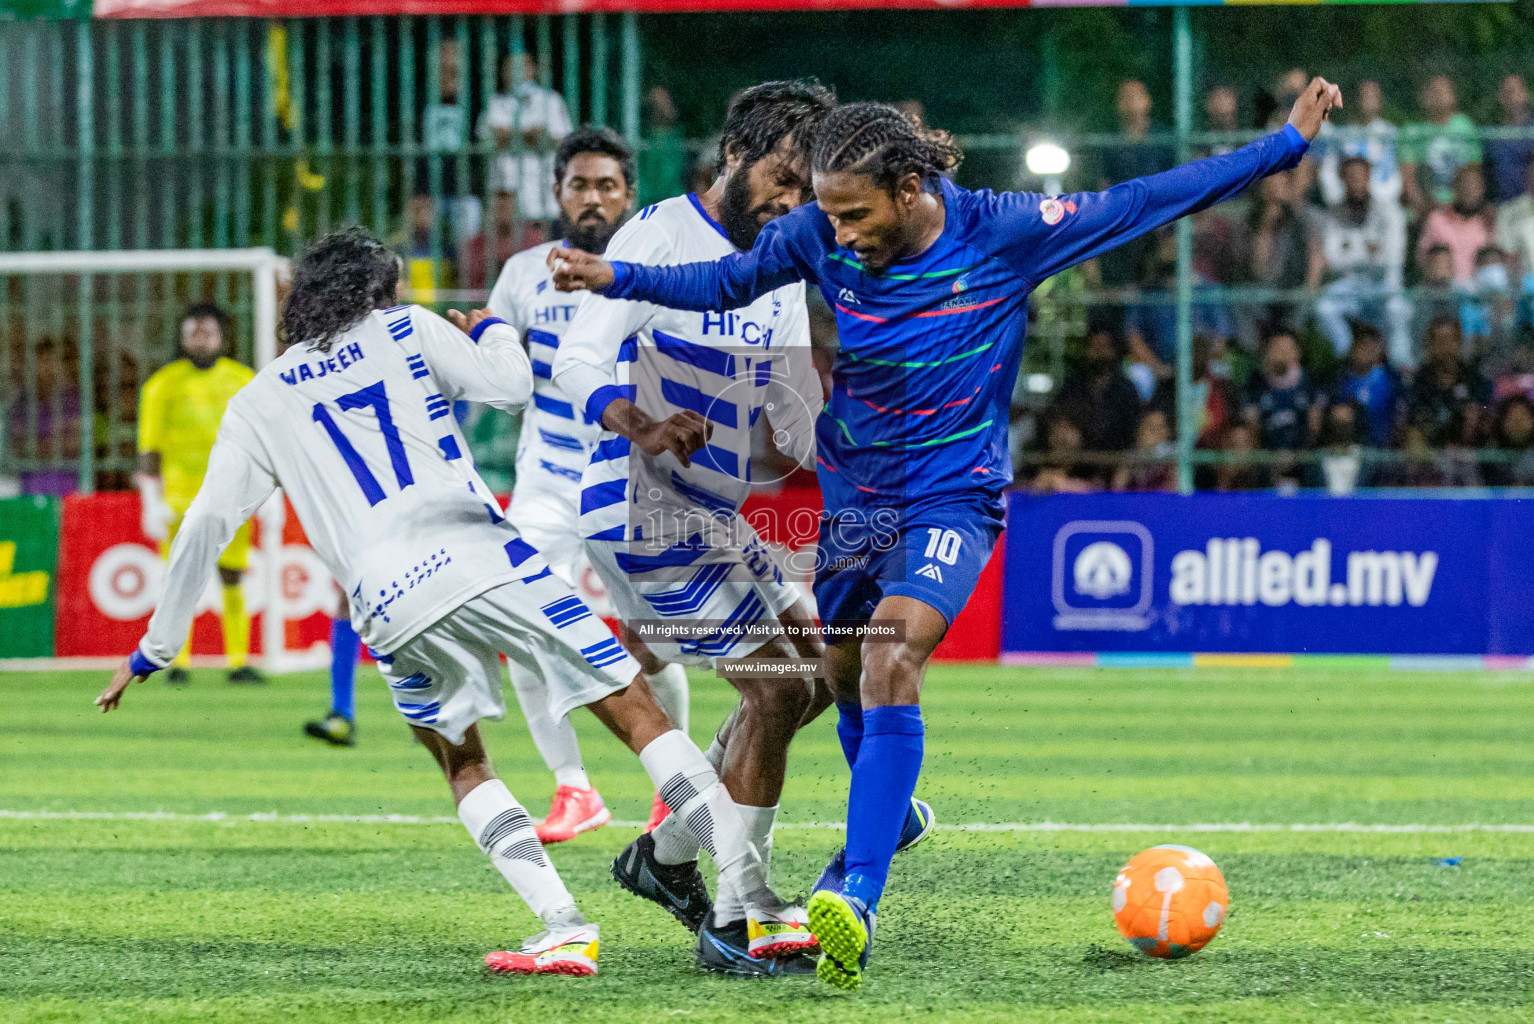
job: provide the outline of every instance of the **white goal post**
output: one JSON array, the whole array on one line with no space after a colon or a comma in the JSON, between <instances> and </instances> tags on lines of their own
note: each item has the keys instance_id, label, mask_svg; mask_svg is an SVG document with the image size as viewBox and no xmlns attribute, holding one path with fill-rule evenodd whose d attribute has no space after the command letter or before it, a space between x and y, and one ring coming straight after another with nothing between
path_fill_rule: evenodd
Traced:
<instances>
[{"instance_id":1,"label":"white goal post","mask_svg":"<svg viewBox=\"0 0 1534 1024\"><path fill-rule=\"evenodd\" d=\"M52 274L123 274L184 271L195 272L243 271L252 274L254 307L254 357L257 370L276 357L277 315L277 276L287 262L268 247L235 249L183 250L133 250L0 253L0 276Z\"/></svg>"},{"instance_id":2,"label":"white goal post","mask_svg":"<svg viewBox=\"0 0 1534 1024\"><path fill-rule=\"evenodd\" d=\"M8 327L14 318L21 318L24 334L30 329L28 318L41 322L36 333L42 334L49 316L63 317L60 308L80 310L76 324L82 386L90 382L88 369L94 365L99 373L107 360L95 361L98 349L113 361L110 371L114 384L119 378L116 362L124 351L137 358L138 384L149 369L142 364L162 361L147 355L146 334L156 346L169 344L144 324L126 324L134 312L156 305L170 309L187 299L207 298L205 294L184 294L188 278L206 290L208 280L219 275L238 275L249 280L248 305L254 365L258 370L277 356L278 282L288 263L269 248L134 250L0 253L0 283L21 277L26 298L19 304L12 302L10 290L0 296L0 316ZM261 551L263 558L262 666L269 671L291 670L297 664L286 650L282 592L281 542L285 505L277 499L261 510ZM134 298L122 299L114 287L101 288L101 277L134 277L159 284L140 287ZM21 395L28 386L19 367L10 367L12 393ZM25 343L28 367L32 366L34 338ZM83 480L89 480L88 464L80 470ZM128 427L114 422L118 437ZM115 332L133 338L101 337ZM103 302L97 297L103 292L113 297ZM32 438L33 456L39 444ZM96 458L83 452L78 458ZM82 400L90 401L82 387Z\"/></svg>"}]
</instances>

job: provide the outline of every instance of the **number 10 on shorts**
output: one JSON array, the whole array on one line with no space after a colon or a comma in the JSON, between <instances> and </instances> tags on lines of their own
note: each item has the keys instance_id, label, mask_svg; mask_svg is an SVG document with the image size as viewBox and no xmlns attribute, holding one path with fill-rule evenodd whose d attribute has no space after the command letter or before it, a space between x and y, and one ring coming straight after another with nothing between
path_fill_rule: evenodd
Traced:
<instances>
[{"instance_id":1,"label":"number 10 on shorts","mask_svg":"<svg viewBox=\"0 0 1534 1024\"><path fill-rule=\"evenodd\" d=\"M923 557L934 558L947 565L953 565L957 562L962 541L958 533L955 530L927 527L928 539Z\"/></svg>"}]
</instances>

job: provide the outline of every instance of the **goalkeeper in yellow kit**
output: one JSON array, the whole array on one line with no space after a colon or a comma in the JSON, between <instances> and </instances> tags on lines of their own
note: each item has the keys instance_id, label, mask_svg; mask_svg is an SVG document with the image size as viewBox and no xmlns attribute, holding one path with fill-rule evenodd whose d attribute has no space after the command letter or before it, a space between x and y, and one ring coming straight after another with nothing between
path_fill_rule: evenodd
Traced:
<instances>
[{"instance_id":1,"label":"goalkeeper in yellow kit","mask_svg":"<svg viewBox=\"0 0 1534 1024\"><path fill-rule=\"evenodd\" d=\"M166 558L182 518L201 486L213 444L229 399L255 375L250 368L222 355L230 324L229 314L215 304L199 303L187 307L180 324L180 358L159 369L145 381L139 403L139 468L135 478L142 498L142 525L145 535L159 542ZM223 595L222 627L230 683L263 683L261 674L248 664L250 624L240 583L249 562L251 527L246 521L217 562ZM190 640L166 674L166 683L184 684L189 680Z\"/></svg>"}]
</instances>

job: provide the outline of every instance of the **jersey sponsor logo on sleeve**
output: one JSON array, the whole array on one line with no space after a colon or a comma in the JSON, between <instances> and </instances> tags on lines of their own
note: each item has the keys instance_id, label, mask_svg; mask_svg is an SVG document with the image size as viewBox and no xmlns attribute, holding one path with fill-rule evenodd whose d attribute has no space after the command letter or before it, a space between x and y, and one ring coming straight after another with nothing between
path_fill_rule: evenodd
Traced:
<instances>
[{"instance_id":1,"label":"jersey sponsor logo on sleeve","mask_svg":"<svg viewBox=\"0 0 1534 1024\"><path fill-rule=\"evenodd\" d=\"M838 294L838 300L848 304L860 304L860 301L854 292L849 288L843 287Z\"/></svg>"},{"instance_id":2,"label":"jersey sponsor logo on sleeve","mask_svg":"<svg viewBox=\"0 0 1534 1024\"><path fill-rule=\"evenodd\" d=\"M1052 197L1041 200L1039 209L1043 220L1046 225L1053 226L1058 224L1068 213L1073 215L1077 210L1077 205L1073 200L1067 199L1063 200Z\"/></svg>"}]
</instances>

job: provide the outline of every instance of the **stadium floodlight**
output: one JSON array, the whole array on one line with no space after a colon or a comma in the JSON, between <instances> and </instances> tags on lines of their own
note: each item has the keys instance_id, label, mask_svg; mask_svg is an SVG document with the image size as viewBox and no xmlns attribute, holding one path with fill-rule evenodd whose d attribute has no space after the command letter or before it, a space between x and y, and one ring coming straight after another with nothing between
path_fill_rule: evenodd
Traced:
<instances>
[{"instance_id":1,"label":"stadium floodlight","mask_svg":"<svg viewBox=\"0 0 1534 1024\"><path fill-rule=\"evenodd\" d=\"M1070 168L1071 158L1069 152L1063 147L1053 141L1043 140L1029 147L1025 155L1025 162L1030 173L1043 177L1063 175Z\"/></svg>"},{"instance_id":2,"label":"stadium floodlight","mask_svg":"<svg viewBox=\"0 0 1534 1024\"><path fill-rule=\"evenodd\" d=\"M1070 167L1071 159L1069 152L1062 146L1051 140L1045 139L1034 143L1026 150L1024 158L1025 166L1030 173L1042 178L1045 192L1052 195L1062 192L1062 177Z\"/></svg>"}]
</instances>

